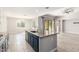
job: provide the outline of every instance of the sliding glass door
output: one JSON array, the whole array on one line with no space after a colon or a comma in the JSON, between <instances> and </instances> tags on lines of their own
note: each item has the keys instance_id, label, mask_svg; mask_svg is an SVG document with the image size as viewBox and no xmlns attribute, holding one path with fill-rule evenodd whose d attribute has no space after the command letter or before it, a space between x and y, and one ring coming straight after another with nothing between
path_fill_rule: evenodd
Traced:
<instances>
[{"instance_id":1,"label":"sliding glass door","mask_svg":"<svg viewBox=\"0 0 79 59\"><path fill-rule=\"evenodd\" d=\"M49 35L47 34L52 34L59 33L60 29L60 21L58 20L51 20L47 19L45 20L44 21L44 34Z\"/></svg>"},{"instance_id":2,"label":"sliding glass door","mask_svg":"<svg viewBox=\"0 0 79 59\"><path fill-rule=\"evenodd\" d=\"M44 34L48 35L49 34L54 34L54 27L55 29L54 25L55 27L54 20L44 20Z\"/></svg>"}]
</instances>

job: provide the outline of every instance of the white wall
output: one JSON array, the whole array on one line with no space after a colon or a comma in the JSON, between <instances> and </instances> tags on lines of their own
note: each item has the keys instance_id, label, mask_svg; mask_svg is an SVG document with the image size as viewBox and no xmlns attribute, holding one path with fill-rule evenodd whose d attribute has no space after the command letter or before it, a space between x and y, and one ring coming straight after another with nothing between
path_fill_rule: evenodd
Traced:
<instances>
[{"instance_id":1,"label":"white wall","mask_svg":"<svg viewBox=\"0 0 79 59\"><path fill-rule=\"evenodd\" d=\"M7 22L6 18L7 20L6 16L0 16L0 32L2 32L6 33L7 31Z\"/></svg>"},{"instance_id":2,"label":"white wall","mask_svg":"<svg viewBox=\"0 0 79 59\"><path fill-rule=\"evenodd\" d=\"M64 23L64 32L68 33L79 34L79 24L73 24L73 22L79 22L79 8L74 8L74 11L68 14L62 13L62 11L64 11L64 10L61 10L61 13L60 14L62 14L62 18L60 19L61 20L61 26L60 27L61 27L61 32L63 32L63 27L62 26L63 26L63 24L62 24L62 20L65 20L65 23ZM59 13L58 14L59 14Z\"/></svg>"},{"instance_id":3,"label":"white wall","mask_svg":"<svg viewBox=\"0 0 79 59\"><path fill-rule=\"evenodd\" d=\"M25 19L26 21L26 29L29 30L33 30L33 28L36 28L34 30L37 30L38 28L38 17L31 19Z\"/></svg>"},{"instance_id":4,"label":"white wall","mask_svg":"<svg viewBox=\"0 0 79 59\"><path fill-rule=\"evenodd\" d=\"M1 7L0 10L0 32L2 32L6 33L7 31L7 22L6 18L7 18L5 14L5 13Z\"/></svg>"},{"instance_id":5,"label":"white wall","mask_svg":"<svg viewBox=\"0 0 79 59\"><path fill-rule=\"evenodd\" d=\"M7 31L7 19L6 14L2 8L0 8L0 32L2 32L6 33Z\"/></svg>"},{"instance_id":6,"label":"white wall","mask_svg":"<svg viewBox=\"0 0 79 59\"><path fill-rule=\"evenodd\" d=\"M34 20L32 19L25 19L25 24L26 22L25 27L26 25L26 30L31 30L32 29Z\"/></svg>"},{"instance_id":7,"label":"white wall","mask_svg":"<svg viewBox=\"0 0 79 59\"><path fill-rule=\"evenodd\" d=\"M16 30L16 18L7 18L7 30L9 33L17 31Z\"/></svg>"},{"instance_id":8,"label":"white wall","mask_svg":"<svg viewBox=\"0 0 79 59\"><path fill-rule=\"evenodd\" d=\"M64 24L65 27L63 28L66 30L63 30L67 33L79 34L79 24L73 24L73 22L79 22L79 20L66 20Z\"/></svg>"},{"instance_id":9,"label":"white wall","mask_svg":"<svg viewBox=\"0 0 79 59\"><path fill-rule=\"evenodd\" d=\"M21 31L30 30L32 28L33 24L33 20L32 19L28 19L20 18L8 17L7 20L8 23L7 28L9 33L13 33ZM25 23L25 27L21 28L22 27L17 27L17 21L24 21Z\"/></svg>"},{"instance_id":10,"label":"white wall","mask_svg":"<svg viewBox=\"0 0 79 59\"><path fill-rule=\"evenodd\" d=\"M35 22L35 26L38 27L38 21L36 19L38 18L33 19L29 19L29 17L24 16L24 17L20 15L20 17L18 14L10 13L5 10L2 8L0 8L0 32L8 32L6 31L10 32L14 32L19 31L28 30L32 28L33 26L33 22ZM26 24L25 23L25 28L18 28L16 24L16 20L24 20ZM27 20L27 18L28 18L28 19Z\"/></svg>"}]
</instances>

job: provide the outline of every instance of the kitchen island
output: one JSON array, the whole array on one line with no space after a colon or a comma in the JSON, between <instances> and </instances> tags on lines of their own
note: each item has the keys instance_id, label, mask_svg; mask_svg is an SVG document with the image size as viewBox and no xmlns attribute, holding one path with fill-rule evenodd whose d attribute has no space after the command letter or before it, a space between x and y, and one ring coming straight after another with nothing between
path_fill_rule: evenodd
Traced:
<instances>
[{"instance_id":1,"label":"kitchen island","mask_svg":"<svg viewBox=\"0 0 79 59\"><path fill-rule=\"evenodd\" d=\"M30 31L26 31L26 40L31 46L34 50L34 51L39 52L48 52L53 51L51 52L57 51L57 34L48 34L50 35L41 34L37 32L34 33Z\"/></svg>"},{"instance_id":2,"label":"kitchen island","mask_svg":"<svg viewBox=\"0 0 79 59\"><path fill-rule=\"evenodd\" d=\"M34 23L33 27L28 30L26 30L26 40L32 47L36 52L44 52L57 51L57 33L59 33L59 23L60 25L58 18L59 20L60 16L55 16L48 14L44 14L46 15L39 16L38 19L37 25L38 23L37 28Z\"/></svg>"}]
</instances>

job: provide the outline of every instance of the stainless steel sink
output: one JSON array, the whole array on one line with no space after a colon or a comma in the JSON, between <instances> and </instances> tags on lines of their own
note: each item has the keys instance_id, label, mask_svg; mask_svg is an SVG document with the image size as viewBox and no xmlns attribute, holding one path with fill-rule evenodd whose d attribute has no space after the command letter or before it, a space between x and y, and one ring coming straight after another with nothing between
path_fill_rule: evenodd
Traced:
<instances>
[{"instance_id":1,"label":"stainless steel sink","mask_svg":"<svg viewBox=\"0 0 79 59\"><path fill-rule=\"evenodd\" d=\"M32 31L30 32L36 33L38 31Z\"/></svg>"}]
</instances>

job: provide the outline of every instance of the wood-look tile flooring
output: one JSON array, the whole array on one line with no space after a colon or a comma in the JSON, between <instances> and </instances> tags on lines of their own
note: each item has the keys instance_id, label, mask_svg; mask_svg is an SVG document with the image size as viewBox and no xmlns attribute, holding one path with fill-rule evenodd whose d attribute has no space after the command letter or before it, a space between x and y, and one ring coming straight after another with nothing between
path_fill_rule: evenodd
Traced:
<instances>
[{"instance_id":1,"label":"wood-look tile flooring","mask_svg":"<svg viewBox=\"0 0 79 59\"><path fill-rule=\"evenodd\" d=\"M65 33L58 35L57 43L58 41L57 46L58 52L79 52L79 35L66 33ZM9 43L7 44L9 44L7 52L34 52L34 51L30 45L25 41L25 33L23 32L19 33L17 33L11 34L9 36Z\"/></svg>"},{"instance_id":2,"label":"wood-look tile flooring","mask_svg":"<svg viewBox=\"0 0 79 59\"><path fill-rule=\"evenodd\" d=\"M79 34L72 34L68 33L64 33L59 35L58 36L58 41L57 39L58 45L57 43L58 47L58 51L61 52L79 52Z\"/></svg>"},{"instance_id":3,"label":"wood-look tile flooring","mask_svg":"<svg viewBox=\"0 0 79 59\"><path fill-rule=\"evenodd\" d=\"M34 51L30 45L25 41L25 33L23 32L19 33L15 34L17 33L11 34L9 35L9 39L8 46L9 44L7 52L34 52Z\"/></svg>"}]
</instances>

